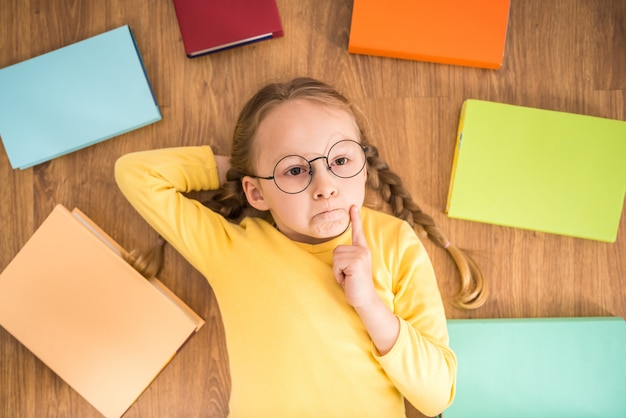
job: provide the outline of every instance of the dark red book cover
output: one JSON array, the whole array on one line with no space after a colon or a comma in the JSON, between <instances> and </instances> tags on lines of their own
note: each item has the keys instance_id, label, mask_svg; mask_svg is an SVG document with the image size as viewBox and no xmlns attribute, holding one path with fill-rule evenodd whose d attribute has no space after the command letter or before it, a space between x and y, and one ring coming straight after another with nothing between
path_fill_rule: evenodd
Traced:
<instances>
[{"instance_id":1,"label":"dark red book cover","mask_svg":"<svg viewBox=\"0 0 626 418\"><path fill-rule=\"evenodd\" d=\"M173 0L186 54L190 58L250 43L283 36L283 30L277 6L275 0Z\"/></svg>"}]
</instances>

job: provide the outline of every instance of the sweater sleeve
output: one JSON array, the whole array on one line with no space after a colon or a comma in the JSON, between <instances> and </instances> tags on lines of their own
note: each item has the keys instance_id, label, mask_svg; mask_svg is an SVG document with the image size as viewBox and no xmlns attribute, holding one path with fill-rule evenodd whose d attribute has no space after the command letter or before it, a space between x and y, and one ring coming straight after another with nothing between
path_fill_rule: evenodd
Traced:
<instances>
[{"instance_id":1,"label":"sweater sleeve","mask_svg":"<svg viewBox=\"0 0 626 418\"><path fill-rule=\"evenodd\" d=\"M396 276L394 280L394 312L400 319L400 333L395 345L386 355L376 357L394 384L411 404L427 416L434 416L440 413L452 403L455 391L457 362L455 355L448 345L449 340L444 309L431 262L424 247L408 224L404 225L398 237L399 246Z\"/></svg>"},{"instance_id":2,"label":"sweater sleeve","mask_svg":"<svg viewBox=\"0 0 626 418\"><path fill-rule=\"evenodd\" d=\"M206 273L210 266L204 251L211 251L211 268L217 268L215 261L225 259L215 252L228 250L228 235L235 227L219 215L211 211L195 199L188 198L185 193L193 191L214 190L219 187L219 177L216 162L210 146L159 149L127 154L117 160L115 166L115 179L121 191L138 213L163 237L200 271Z\"/></svg>"}]
</instances>

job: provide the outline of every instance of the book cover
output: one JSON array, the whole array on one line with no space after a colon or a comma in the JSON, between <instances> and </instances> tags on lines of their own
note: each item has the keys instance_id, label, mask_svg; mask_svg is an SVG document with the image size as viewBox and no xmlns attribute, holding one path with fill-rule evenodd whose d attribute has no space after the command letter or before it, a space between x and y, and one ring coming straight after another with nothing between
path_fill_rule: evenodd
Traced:
<instances>
[{"instance_id":1,"label":"book cover","mask_svg":"<svg viewBox=\"0 0 626 418\"><path fill-rule=\"evenodd\" d=\"M54 372L106 417L121 417L175 355L184 343L203 325L204 321L157 280L148 281L122 259L122 248L79 210L70 211L58 204L51 213L0 275L0 324Z\"/></svg>"},{"instance_id":2,"label":"book cover","mask_svg":"<svg viewBox=\"0 0 626 418\"><path fill-rule=\"evenodd\" d=\"M227 1L211 0L173 0L184 47L187 56L191 58L251 43L274 38L282 37L284 33L278 9L275 0L231 0Z\"/></svg>"},{"instance_id":3,"label":"book cover","mask_svg":"<svg viewBox=\"0 0 626 418\"><path fill-rule=\"evenodd\" d=\"M161 120L161 115L132 32L127 25L118 28L4 68L0 71L0 135L12 167L24 169L78 150Z\"/></svg>"},{"instance_id":4,"label":"book cover","mask_svg":"<svg viewBox=\"0 0 626 418\"><path fill-rule=\"evenodd\" d=\"M463 105L460 118L446 211L449 217L614 243L617 237L626 189L626 121L622 121L479 100L467 100Z\"/></svg>"},{"instance_id":5,"label":"book cover","mask_svg":"<svg viewBox=\"0 0 626 418\"><path fill-rule=\"evenodd\" d=\"M626 355L626 322L620 317L574 318L461 319L448 321L451 348L456 352L458 364L455 400L443 414L445 418L504 417L568 418L575 417L626 417Z\"/></svg>"},{"instance_id":6,"label":"book cover","mask_svg":"<svg viewBox=\"0 0 626 418\"><path fill-rule=\"evenodd\" d=\"M351 53L465 66L493 69L500 69L503 59L506 40L510 0L444 0L438 1L416 0L392 0L388 1L368 0L354 0L348 48Z\"/></svg>"}]
</instances>

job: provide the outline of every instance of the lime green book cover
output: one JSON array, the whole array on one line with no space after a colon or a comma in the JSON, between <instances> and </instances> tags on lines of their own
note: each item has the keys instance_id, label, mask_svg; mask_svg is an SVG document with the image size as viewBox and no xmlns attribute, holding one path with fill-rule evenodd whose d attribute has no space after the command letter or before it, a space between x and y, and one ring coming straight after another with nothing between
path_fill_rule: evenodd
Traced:
<instances>
[{"instance_id":1,"label":"lime green book cover","mask_svg":"<svg viewBox=\"0 0 626 418\"><path fill-rule=\"evenodd\" d=\"M479 100L466 100L461 111L446 212L448 217L614 243L617 237L626 189L626 121L609 119Z\"/></svg>"},{"instance_id":2,"label":"lime green book cover","mask_svg":"<svg viewBox=\"0 0 626 418\"><path fill-rule=\"evenodd\" d=\"M559 418L626 417L626 321L619 317L573 317L565 318L456 319L448 321L451 348L456 352L458 368L455 400L443 414L444 418Z\"/></svg>"}]
</instances>

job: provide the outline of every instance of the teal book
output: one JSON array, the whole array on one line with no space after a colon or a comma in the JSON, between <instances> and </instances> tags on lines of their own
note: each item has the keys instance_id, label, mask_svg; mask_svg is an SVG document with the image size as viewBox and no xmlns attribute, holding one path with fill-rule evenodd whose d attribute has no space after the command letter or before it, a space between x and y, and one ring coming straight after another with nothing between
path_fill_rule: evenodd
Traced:
<instances>
[{"instance_id":1,"label":"teal book","mask_svg":"<svg viewBox=\"0 0 626 418\"><path fill-rule=\"evenodd\" d=\"M158 121L161 115L131 29L127 25L118 28L7 67L0 69L0 136L12 167L23 169L42 163Z\"/></svg>"},{"instance_id":2,"label":"teal book","mask_svg":"<svg viewBox=\"0 0 626 418\"><path fill-rule=\"evenodd\" d=\"M451 348L456 352L458 364L456 393L454 402L443 414L445 418L528 418L562 418L626 417L626 322L621 317L540 318L448 320Z\"/></svg>"},{"instance_id":3,"label":"teal book","mask_svg":"<svg viewBox=\"0 0 626 418\"><path fill-rule=\"evenodd\" d=\"M460 118L446 211L449 217L613 243L617 238L626 190L626 121L478 100L467 100L463 105Z\"/></svg>"}]
</instances>

